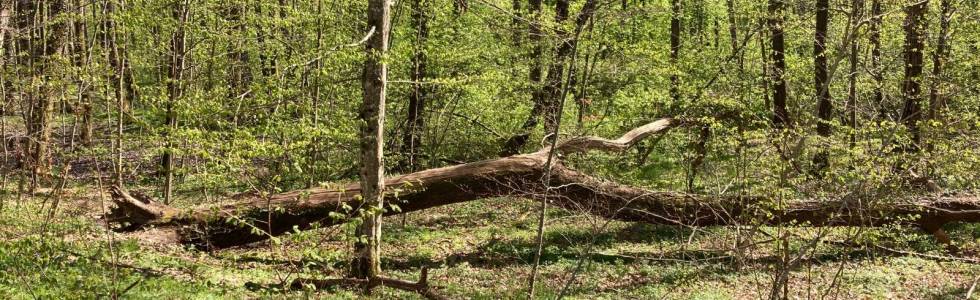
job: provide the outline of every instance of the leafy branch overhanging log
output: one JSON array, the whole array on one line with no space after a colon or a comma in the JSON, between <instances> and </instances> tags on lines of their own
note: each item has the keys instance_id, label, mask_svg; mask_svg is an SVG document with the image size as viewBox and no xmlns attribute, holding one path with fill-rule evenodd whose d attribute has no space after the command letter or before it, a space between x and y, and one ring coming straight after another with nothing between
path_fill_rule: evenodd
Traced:
<instances>
[{"instance_id":1,"label":"leafy branch overhanging log","mask_svg":"<svg viewBox=\"0 0 980 300\"><path fill-rule=\"evenodd\" d=\"M652 191L596 178L567 167L559 161L552 166L551 185L546 187L541 180L550 148L545 147L537 152L426 170L389 178L385 203L398 205L385 207L388 215L422 210L439 206L487 198L509 196L539 199L543 197L559 207L614 219L655 224L694 226L711 226L762 223L767 224L792 224L816 226L877 226L889 224L912 224L935 234L945 224L952 222L980 222L980 198L973 195L921 196L885 201L861 201L854 199L799 199L777 203L765 197L726 195L703 195L666 191ZM119 225L122 231L153 227L170 232L177 242L210 249L238 246L313 227L335 225L348 221L361 204L358 185L353 183L339 188L316 188L293 191L264 197L250 196L234 203L183 210L171 207L116 187L112 191L115 207L105 216L108 222ZM636 128L613 140L596 137L578 137L559 143L555 150L562 155L595 151L622 151L649 136L660 134L688 122L666 117Z\"/></svg>"}]
</instances>

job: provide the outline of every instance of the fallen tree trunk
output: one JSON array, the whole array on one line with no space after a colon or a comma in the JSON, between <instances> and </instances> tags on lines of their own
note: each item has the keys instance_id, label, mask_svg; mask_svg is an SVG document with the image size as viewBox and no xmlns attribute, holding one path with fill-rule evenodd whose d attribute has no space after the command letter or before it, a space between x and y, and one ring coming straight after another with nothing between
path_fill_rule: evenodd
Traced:
<instances>
[{"instance_id":1,"label":"fallen tree trunk","mask_svg":"<svg viewBox=\"0 0 980 300\"><path fill-rule=\"evenodd\" d=\"M486 198L508 196L539 199L545 197L556 206L612 219L659 224L698 226L749 224L792 224L816 226L877 226L896 223L916 224L932 232L948 222L980 222L980 200L975 196L935 196L868 202L852 200L796 200L779 203L760 197L712 196L647 190L591 177L558 163L553 166L550 187L542 182L549 148L537 152L428 170L389 178L385 201L387 205L386 215L423 210L428 208ZM123 225L121 230L155 227L173 231L180 243L211 249L243 245L298 230L308 229L314 225L329 226L349 221L361 205L358 184L349 184L340 188L317 188L295 191L264 197L255 196L230 204L185 210L169 207L144 197L134 196L119 187L112 190L115 206L106 217L109 222ZM558 144L556 152L564 154L594 150L623 151L645 137L663 132L682 123L672 119L662 119L635 129L616 140L588 137L577 138Z\"/></svg>"}]
</instances>

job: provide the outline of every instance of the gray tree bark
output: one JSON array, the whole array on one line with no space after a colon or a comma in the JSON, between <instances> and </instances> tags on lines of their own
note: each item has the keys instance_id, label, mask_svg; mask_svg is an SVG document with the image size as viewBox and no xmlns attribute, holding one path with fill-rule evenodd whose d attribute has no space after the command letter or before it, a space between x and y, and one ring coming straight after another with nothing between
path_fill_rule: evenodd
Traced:
<instances>
[{"instance_id":1,"label":"gray tree bark","mask_svg":"<svg viewBox=\"0 0 980 300\"><path fill-rule=\"evenodd\" d=\"M383 138L387 76L387 68L384 58L388 50L390 23L390 0L370 0L368 4L368 25L375 32L367 41L365 49L366 57L362 72L363 101L360 111L361 126L360 137L361 166L360 171L360 195L364 204L361 223L357 231L359 238L355 245L356 257L352 267L352 277L372 279L380 276L380 238L385 186L383 160Z\"/></svg>"}]
</instances>

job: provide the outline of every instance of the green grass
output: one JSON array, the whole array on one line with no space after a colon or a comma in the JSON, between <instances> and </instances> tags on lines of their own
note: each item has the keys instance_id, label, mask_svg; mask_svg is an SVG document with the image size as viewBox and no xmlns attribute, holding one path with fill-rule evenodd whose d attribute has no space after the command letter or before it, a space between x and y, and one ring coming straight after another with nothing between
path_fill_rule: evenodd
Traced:
<instances>
[{"instance_id":1,"label":"green grass","mask_svg":"<svg viewBox=\"0 0 980 300\"><path fill-rule=\"evenodd\" d=\"M0 217L0 286L0 299L81 299L106 298L114 293L126 299L360 298L357 291L338 288L319 291L285 291L276 287L297 277L336 277L345 275L350 255L349 226L306 232L284 238L280 244L262 244L210 253L140 242L140 234L107 233L96 218L101 210L97 197L69 195L56 215L48 219L49 205L41 208L39 199L25 199L17 206L8 198ZM731 228L694 229L615 222L603 228L604 220L553 209L550 215L537 298L554 298L581 261L581 270L565 294L572 299L763 299L769 291L776 253L771 243L748 249L746 259L737 262L729 249L736 234ZM445 287L442 292L455 298L488 299L523 298L534 252L535 203L515 199L496 199L443 207L409 215L403 226L401 216L385 219L383 270L390 276L415 280L422 265L430 268L430 283ZM792 293L800 298L861 299L961 299L980 272L980 266L954 261L938 262L928 258L822 244L812 254L812 258L793 270L790 282ZM906 251L946 255L927 237L909 228L870 229L861 238ZM967 256L978 256L980 225L957 225L947 228ZM419 295L383 288L368 297L419 299ZM791 246L798 248L819 229L791 229L797 237ZM849 228L833 229L827 239L844 239ZM775 234L775 228L764 228L766 234Z\"/></svg>"}]
</instances>

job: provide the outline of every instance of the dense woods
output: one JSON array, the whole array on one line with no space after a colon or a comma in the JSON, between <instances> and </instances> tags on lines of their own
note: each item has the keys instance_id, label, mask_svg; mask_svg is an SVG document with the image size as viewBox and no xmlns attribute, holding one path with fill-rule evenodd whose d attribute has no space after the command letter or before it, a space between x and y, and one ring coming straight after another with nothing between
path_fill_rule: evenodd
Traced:
<instances>
[{"instance_id":1,"label":"dense woods","mask_svg":"<svg viewBox=\"0 0 980 300\"><path fill-rule=\"evenodd\" d=\"M134 0L0 0L0 134L3 144L0 185L0 265L1 298L293 298L297 297L438 298L953 298L974 297L980 275L980 2L973 0L770 0L762 1L436 0L294 1Z\"/></svg>"}]
</instances>

